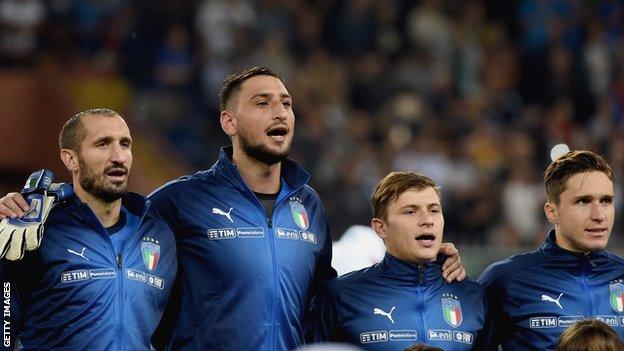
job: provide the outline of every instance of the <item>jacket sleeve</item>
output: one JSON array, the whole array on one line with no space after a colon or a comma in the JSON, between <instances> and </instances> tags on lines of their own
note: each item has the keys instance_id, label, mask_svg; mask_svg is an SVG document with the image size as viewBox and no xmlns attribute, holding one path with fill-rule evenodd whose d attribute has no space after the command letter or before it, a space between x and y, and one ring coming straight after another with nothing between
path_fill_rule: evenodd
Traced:
<instances>
[{"instance_id":1,"label":"jacket sleeve","mask_svg":"<svg viewBox=\"0 0 624 351\"><path fill-rule=\"evenodd\" d=\"M181 271L178 269L173 287L171 291L161 319L158 326L151 337L151 346L157 350L164 350L168 348L175 328L181 307L180 292ZM149 212L168 226L173 233L176 243L176 251L179 247L177 241L178 239L176 231L179 223L179 210L178 212L179 192L177 194L171 184L167 184L149 194L150 205ZM179 254L178 256L178 268L179 266Z\"/></svg>"},{"instance_id":2,"label":"jacket sleeve","mask_svg":"<svg viewBox=\"0 0 624 351\"><path fill-rule=\"evenodd\" d=\"M317 259L314 276L314 280L312 286L312 295L310 296L315 296L319 293L319 289L330 280L337 276L335 269L331 266L332 254L332 242L330 234L328 229L325 230L324 240L323 247ZM326 224L325 228L329 228L327 224Z\"/></svg>"},{"instance_id":3,"label":"jacket sleeve","mask_svg":"<svg viewBox=\"0 0 624 351\"><path fill-rule=\"evenodd\" d=\"M340 322L338 306L339 306L339 294L336 293L335 289L335 285L330 282L324 286L322 290L317 297L312 308L313 321L311 325L308 342L317 342L340 341Z\"/></svg>"},{"instance_id":4,"label":"jacket sleeve","mask_svg":"<svg viewBox=\"0 0 624 351\"><path fill-rule=\"evenodd\" d=\"M504 311L502 307L504 300L504 289L497 284L497 280L492 280L483 275L479 278L479 282L486 288L487 302L487 308L485 326L479 336L478 342L479 348L474 348L478 350L497 351L500 344L509 337L509 322L505 317Z\"/></svg>"},{"instance_id":5,"label":"jacket sleeve","mask_svg":"<svg viewBox=\"0 0 624 351\"><path fill-rule=\"evenodd\" d=\"M151 337L151 345L156 350L164 350L169 347L176 324L181 308L181 303L180 298L181 294L181 290L180 286L181 282L180 274L178 274L171 292L166 306L158 326Z\"/></svg>"},{"instance_id":6,"label":"jacket sleeve","mask_svg":"<svg viewBox=\"0 0 624 351\"><path fill-rule=\"evenodd\" d=\"M318 312L316 307L319 303L319 295L325 287L328 281L337 276L336 271L331 267L332 249L332 242L328 227L327 221L325 218L325 228L326 228L323 245L316 262L315 270L313 280L310 286L311 290L309 294L310 298L308 315L306 319L306 333L308 341L312 341L312 337L313 331L316 327L316 322L317 318L316 313ZM325 217L324 212L323 215Z\"/></svg>"},{"instance_id":7,"label":"jacket sleeve","mask_svg":"<svg viewBox=\"0 0 624 351\"><path fill-rule=\"evenodd\" d=\"M489 319L492 315L490 309L489 303L486 295L483 299L484 313L483 324L483 328L477 333L474 345L473 350L477 351L488 350L489 345L491 336L490 333L490 329L492 325ZM495 350L499 349L496 346L494 349Z\"/></svg>"},{"instance_id":8,"label":"jacket sleeve","mask_svg":"<svg viewBox=\"0 0 624 351\"><path fill-rule=\"evenodd\" d=\"M180 195L178 191L178 194L173 187L175 185L166 185L151 193L148 197L150 204L149 210L154 216L164 222L175 233L179 223L179 217L178 204Z\"/></svg>"}]
</instances>

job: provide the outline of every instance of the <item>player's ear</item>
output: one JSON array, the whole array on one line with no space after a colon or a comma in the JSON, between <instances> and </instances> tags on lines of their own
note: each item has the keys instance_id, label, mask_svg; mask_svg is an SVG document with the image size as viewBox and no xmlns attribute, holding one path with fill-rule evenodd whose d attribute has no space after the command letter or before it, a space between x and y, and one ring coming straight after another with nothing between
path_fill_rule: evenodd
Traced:
<instances>
[{"instance_id":1,"label":"player's ear","mask_svg":"<svg viewBox=\"0 0 624 351\"><path fill-rule=\"evenodd\" d=\"M75 151L68 149L61 149L60 152L60 156L62 161L70 172L73 173L77 172L79 168L79 164L78 157Z\"/></svg>"},{"instance_id":2,"label":"player's ear","mask_svg":"<svg viewBox=\"0 0 624 351\"><path fill-rule=\"evenodd\" d=\"M556 205L550 202L546 202L544 206L544 212L549 222L555 225L559 224L558 214Z\"/></svg>"},{"instance_id":3,"label":"player's ear","mask_svg":"<svg viewBox=\"0 0 624 351\"><path fill-rule=\"evenodd\" d=\"M371 226L375 232L380 238L385 240L387 236L387 233L384 221L382 219L378 218L373 218L371 221Z\"/></svg>"},{"instance_id":4,"label":"player's ear","mask_svg":"<svg viewBox=\"0 0 624 351\"><path fill-rule=\"evenodd\" d=\"M237 128L237 122L235 118L234 117L232 112L228 110L223 110L220 115L220 122L222 129L227 135L231 137L236 134Z\"/></svg>"}]
</instances>

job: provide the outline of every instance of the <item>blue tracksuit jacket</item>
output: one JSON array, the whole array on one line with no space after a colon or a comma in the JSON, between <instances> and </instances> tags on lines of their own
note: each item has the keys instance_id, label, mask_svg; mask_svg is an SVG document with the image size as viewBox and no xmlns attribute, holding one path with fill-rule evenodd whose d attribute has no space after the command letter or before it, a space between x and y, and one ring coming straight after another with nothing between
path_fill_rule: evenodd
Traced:
<instances>
[{"instance_id":1,"label":"blue tracksuit jacket","mask_svg":"<svg viewBox=\"0 0 624 351\"><path fill-rule=\"evenodd\" d=\"M587 255L563 249L556 244L554 231L550 231L546 241L536 250L510 258L492 265L483 272L479 280L486 288L491 309L491 320L487 323L491 340L489 349L496 350L496 345L501 344L505 350L555 350L560 334L566 327L583 318L598 318L613 327L624 338L624 259L606 251L599 251Z\"/></svg>"},{"instance_id":2,"label":"blue tracksuit jacket","mask_svg":"<svg viewBox=\"0 0 624 351\"><path fill-rule=\"evenodd\" d=\"M477 283L469 278L461 282L454 282L450 284L443 280L441 266L444 258L432 263L421 265L410 264L387 253L383 261L371 267L342 276L329 282L319 300L314 337L315 341L335 341L355 344L366 350L402 350L413 344L422 343L442 348L447 351L460 350L472 350L477 344L477 337L484 325L486 311L485 290Z\"/></svg>"},{"instance_id":3,"label":"blue tracksuit jacket","mask_svg":"<svg viewBox=\"0 0 624 351\"><path fill-rule=\"evenodd\" d=\"M168 320L162 329L165 335L172 329L171 350L291 350L304 343L306 309L317 285L336 275L331 266L331 241L322 204L316 192L306 185L309 175L292 160L284 160L281 171L282 185L272 216L268 218L260 201L244 182L231 160L231 148L224 148L212 168L167 184L150 195L155 215L166 222L175 233L178 246L180 269Z\"/></svg>"},{"instance_id":4,"label":"blue tracksuit jacket","mask_svg":"<svg viewBox=\"0 0 624 351\"><path fill-rule=\"evenodd\" d=\"M121 252L115 252L108 232L102 226L89 207L75 196L52 210L46 222L45 235L40 248L26 255L23 261L6 267L10 283L12 309L11 314L12 343L17 335L25 350L150 350L150 339L160 320L175 280L176 266L175 240L168 226L147 213L148 203L145 197L128 192L122 200L124 207L141 218L137 230L125 244Z\"/></svg>"}]
</instances>

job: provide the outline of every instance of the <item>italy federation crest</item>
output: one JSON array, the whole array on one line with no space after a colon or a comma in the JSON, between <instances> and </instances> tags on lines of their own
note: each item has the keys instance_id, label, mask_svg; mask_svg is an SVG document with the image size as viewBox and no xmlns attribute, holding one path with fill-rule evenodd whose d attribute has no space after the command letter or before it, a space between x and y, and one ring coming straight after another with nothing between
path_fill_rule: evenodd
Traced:
<instances>
[{"instance_id":1,"label":"italy federation crest","mask_svg":"<svg viewBox=\"0 0 624 351\"><path fill-rule=\"evenodd\" d=\"M617 282L619 283L610 284L610 302L612 307L616 312L621 313L624 311L624 284Z\"/></svg>"},{"instance_id":2,"label":"italy federation crest","mask_svg":"<svg viewBox=\"0 0 624 351\"><path fill-rule=\"evenodd\" d=\"M290 203L291 213L294 221L302 230L307 230L309 226L309 220L307 212L300 200L295 198L291 198Z\"/></svg>"},{"instance_id":3,"label":"italy federation crest","mask_svg":"<svg viewBox=\"0 0 624 351\"><path fill-rule=\"evenodd\" d=\"M458 300L456 296L449 294L444 294L442 300L442 307L444 318L447 323L453 327L457 327L463 322L463 318L460 301Z\"/></svg>"},{"instance_id":4,"label":"italy federation crest","mask_svg":"<svg viewBox=\"0 0 624 351\"><path fill-rule=\"evenodd\" d=\"M141 244L141 248L143 261L147 269L151 271L155 269L158 263L160 255L160 248L159 241L149 237L144 237Z\"/></svg>"}]
</instances>

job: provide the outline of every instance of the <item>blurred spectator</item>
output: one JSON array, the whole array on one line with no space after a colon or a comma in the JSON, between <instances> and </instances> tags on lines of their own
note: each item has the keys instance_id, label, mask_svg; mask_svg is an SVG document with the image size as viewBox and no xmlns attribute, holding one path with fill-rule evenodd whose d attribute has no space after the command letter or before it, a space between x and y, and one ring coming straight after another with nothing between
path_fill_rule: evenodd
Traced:
<instances>
[{"instance_id":1,"label":"blurred spectator","mask_svg":"<svg viewBox=\"0 0 624 351\"><path fill-rule=\"evenodd\" d=\"M46 9L42 1L38 0L0 0L0 39L1 59L3 63L14 65L28 65L33 63L35 53L37 49L39 30L46 16Z\"/></svg>"},{"instance_id":2,"label":"blurred spectator","mask_svg":"<svg viewBox=\"0 0 624 351\"><path fill-rule=\"evenodd\" d=\"M193 79L195 59L193 53L193 49L191 46L190 37L183 24L172 24L167 30L165 37L156 55L156 65L154 74L158 87L165 90L184 92L191 88Z\"/></svg>"},{"instance_id":3,"label":"blurred spectator","mask_svg":"<svg viewBox=\"0 0 624 351\"><path fill-rule=\"evenodd\" d=\"M542 221L543 216L542 209L546 199L545 199L543 187L539 179L533 179L531 169L532 165L525 162L514 162L511 166L509 179L504 185L502 197L504 220L508 224L505 238L500 238L506 240L505 244L509 247L515 247L525 249L533 247L542 240L545 230Z\"/></svg>"},{"instance_id":4,"label":"blurred spectator","mask_svg":"<svg viewBox=\"0 0 624 351\"><path fill-rule=\"evenodd\" d=\"M80 39L81 48L85 54L91 55L100 49L104 45L106 45L106 39L107 32L115 17L122 8L125 0L110 0L106 1L96 0L82 0L75 3L75 8L76 14L74 20L75 20L77 37Z\"/></svg>"},{"instance_id":5,"label":"blurred spectator","mask_svg":"<svg viewBox=\"0 0 624 351\"><path fill-rule=\"evenodd\" d=\"M368 0L344 0L334 2L333 8L329 8L325 13L325 41L335 54L354 58L360 55L374 51L377 26L375 12L374 1Z\"/></svg>"},{"instance_id":6,"label":"blurred spectator","mask_svg":"<svg viewBox=\"0 0 624 351\"><path fill-rule=\"evenodd\" d=\"M611 77L614 76L613 67L610 62L611 50L607 42L608 37L604 29L596 19L589 23L587 31L587 41L584 46L583 55L584 64L587 66L590 90L594 97L599 97L608 93Z\"/></svg>"},{"instance_id":7,"label":"blurred spectator","mask_svg":"<svg viewBox=\"0 0 624 351\"><path fill-rule=\"evenodd\" d=\"M204 48L209 55L219 60L230 59L234 53L239 32L250 29L255 22L257 17L256 10L248 1L240 0L206 0L199 5L195 19L195 27L202 42Z\"/></svg>"},{"instance_id":8,"label":"blurred spectator","mask_svg":"<svg viewBox=\"0 0 624 351\"><path fill-rule=\"evenodd\" d=\"M432 61L442 65L444 70L450 71L450 66L452 62L453 46L452 38L453 32L452 22L448 16L444 11L443 2L432 0L424 0L418 6L413 8L408 17L408 35L412 41L412 45L416 48L431 55Z\"/></svg>"}]
</instances>

